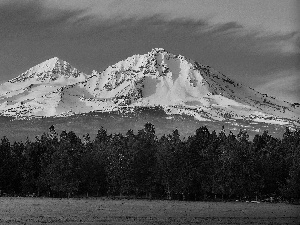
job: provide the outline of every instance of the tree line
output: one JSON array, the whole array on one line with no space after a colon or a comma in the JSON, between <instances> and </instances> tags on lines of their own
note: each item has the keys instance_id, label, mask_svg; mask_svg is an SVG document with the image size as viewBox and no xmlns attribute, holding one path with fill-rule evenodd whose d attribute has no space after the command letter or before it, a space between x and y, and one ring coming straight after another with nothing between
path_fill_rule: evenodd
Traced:
<instances>
[{"instance_id":1,"label":"tree line","mask_svg":"<svg viewBox=\"0 0 300 225\"><path fill-rule=\"evenodd\" d=\"M231 132L227 135L223 129L218 135L215 131L210 132L205 126L196 130L195 134L186 138L181 138L178 130L158 138L155 133L155 127L150 123L146 123L143 129L139 130L136 135L131 129L125 134L109 134L102 126L93 141L87 133L81 139L72 131L63 131L59 136L52 125L48 133L44 133L33 141L17 142L12 143L5 137L1 138L0 149L0 195L23 196L30 195L56 197L89 196L130 196L134 198L143 197L161 199L197 200L222 199L263 199L270 196L289 200L300 199L300 130L291 131L287 128L281 139L272 137L267 131L257 135L250 141L247 132L242 130L236 135Z\"/></svg>"}]
</instances>

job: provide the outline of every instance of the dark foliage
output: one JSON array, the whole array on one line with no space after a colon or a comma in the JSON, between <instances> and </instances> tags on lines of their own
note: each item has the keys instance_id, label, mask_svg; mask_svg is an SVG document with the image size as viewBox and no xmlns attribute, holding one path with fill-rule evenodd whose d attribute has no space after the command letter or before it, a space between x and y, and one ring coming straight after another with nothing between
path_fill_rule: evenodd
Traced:
<instances>
[{"instance_id":1,"label":"dark foliage","mask_svg":"<svg viewBox=\"0 0 300 225\"><path fill-rule=\"evenodd\" d=\"M226 134L223 129L218 135L215 131L211 132L205 127L201 127L191 136L186 139L181 139L178 130L158 138L155 133L155 127L150 123L146 123L143 129L136 134L131 129L125 134L108 134L102 126L99 130L95 140L91 140L89 134L84 135L81 140L73 131L68 132L64 131L59 135L55 132L55 128L51 126L48 133L42 135L34 141L14 142L13 144L4 136L0 142L0 195L26 195L59 197L82 196L119 196L190 200L229 199L276 199L295 200L300 199L300 130L292 131L287 128L281 140L274 138L266 131L250 140L246 131L240 131L236 136L232 133Z\"/></svg>"}]
</instances>

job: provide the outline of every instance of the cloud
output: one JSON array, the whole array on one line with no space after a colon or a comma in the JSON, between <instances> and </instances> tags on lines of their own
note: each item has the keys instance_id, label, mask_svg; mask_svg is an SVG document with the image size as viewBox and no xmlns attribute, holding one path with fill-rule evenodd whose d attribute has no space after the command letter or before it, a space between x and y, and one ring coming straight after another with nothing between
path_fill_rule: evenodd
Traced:
<instances>
[{"instance_id":1,"label":"cloud","mask_svg":"<svg viewBox=\"0 0 300 225\"><path fill-rule=\"evenodd\" d=\"M45 8L43 2L38 0L19 0L3 1L0 2L0 30L2 31L0 34L0 38L6 38L10 39L16 37L25 37L27 34L33 37L37 34L43 33L40 31L45 31L47 34L46 35L52 36L54 30L60 27L62 28L66 26L68 22L73 20L81 15L83 11L81 10L63 11L65 10L53 10Z\"/></svg>"},{"instance_id":2,"label":"cloud","mask_svg":"<svg viewBox=\"0 0 300 225\"><path fill-rule=\"evenodd\" d=\"M73 17L74 23L79 24L85 24L87 27L101 23L121 23L125 21L139 20L143 21L149 18L158 18L162 21L170 22L173 21L187 21L195 24L204 23L211 27L215 35L223 35L229 32L244 36L255 35L257 36L249 38L260 40L251 46L255 49L258 43L264 42L264 51L267 47L272 49L276 48L281 51L299 53L300 49L295 37L299 36L298 11L300 4L295 0L263 0L265 1L257 0L246 1L234 0L204 0L171 0L153 0L151 1L143 0L45 0L38 2L43 2L43 6L48 9L58 9L73 12L82 12ZM203 25L199 30L203 31Z\"/></svg>"},{"instance_id":3,"label":"cloud","mask_svg":"<svg viewBox=\"0 0 300 225\"><path fill-rule=\"evenodd\" d=\"M124 20L132 18L142 19L158 15L164 17L165 20L183 19L197 21L202 20L209 21L212 25L223 24L237 23L244 27L251 30L255 30L284 33L290 33L298 30L299 26L298 12L300 7L297 0L263 0L265 1L257 0L244 1L236 0L203 0L150 0L79 0L0 0L0 5L9 5L17 8L35 5L43 9L43 15L48 15L56 11L72 12L79 11L82 13L76 15L79 20L88 17L97 20Z\"/></svg>"},{"instance_id":4,"label":"cloud","mask_svg":"<svg viewBox=\"0 0 300 225\"><path fill-rule=\"evenodd\" d=\"M261 84L267 84L270 80L277 79L276 74L296 68L299 63L299 33L295 32L276 33L262 32L256 29L250 29L244 24L237 20L227 19L221 22L214 19L218 14L214 5L207 1L203 1L200 6L199 1L175 1L117 0L110 1L98 0L12 0L6 1L0 0L0 30L5 32L0 32L0 69L1 79L10 78L20 74L30 67L52 57L57 56L69 62L76 67L88 73L95 69L99 71L116 62L134 54L143 54L155 47L162 47L171 52L184 55L201 63L209 65L230 77L249 86L255 87ZM228 6L222 3L227 11Z\"/></svg>"},{"instance_id":5,"label":"cloud","mask_svg":"<svg viewBox=\"0 0 300 225\"><path fill-rule=\"evenodd\" d=\"M200 20L209 20L212 24L236 22L246 27L274 32L291 32L297 30L298 26L297 16L299 11L299 5L297 5L297 0L263 0L265 1L257 0L244 1L236 0L184 0L122 0L45 0L44 3L47 8L56 8L72 10L84 9L87 15L100 19L126 19L135 17L141 19L146 17L150 17L154 15L160 15L169 20L176 19L185 19L197 21Z\"/></svg>"},{"instance_id":6,"label":"cloud","mask_svg":"<svg viewBox=\"0 0 300 225\"><path fill-rule=\"evenodd\" d=\"M271 76L272 79L269 80L262 84L257 86L256 89L261 92L269 94L276 97L276 98L294 103L296 102L300 103L300 75L299 77L300 71L298 70L286 70L288 71L283 71Z\"/></svg>"},{"instance_id":7,"label":"cloud","mask_svg":"<svg viewBox=\"0 0 300 225\"><path fill-rule=\"evenodd\" d=\"M265 0L262 2L259 0L243 1L235 0L223 0L221 4L218 0L187 0L183 1L179 0L154 0L150 1L142 0L40 0L0 0L0 28L7 31L2 35L22 35L26 32L31 32L37 29L41 29L45 28L52 29L57 29L61 24L61 30L65 30L69 28L68 32L72 32L73 27L79 27L80 31L84 28L96 26L100 24L111 24L122 23L122 21L144 20L150 18L158 18L166 22L175 21L186 21L197 24L204 22L211 27L215 35L224 35L224 32L239 32L239 36L243 33L260 36L267 36L266 40L272 41L267 45L273 48L275 44L285 51L289 52L292 51L300 52L299 47L294 39L282 39L283 36L298 33L295 25L297 21L297 14L293 8L298 8L294 0L288 0L284 1L278 0ZM273 35L275 38L273 41L269 37ZM273 33L265 32L266 30L273 31ZM264 37L257 37L262 41ZM263 22L267 26L261 26ZM279 41L276 37L282 38ZM201 27L201 33L204 27ZM51 35L52 32L47 32Z\"/></svg>"}]
</instances>

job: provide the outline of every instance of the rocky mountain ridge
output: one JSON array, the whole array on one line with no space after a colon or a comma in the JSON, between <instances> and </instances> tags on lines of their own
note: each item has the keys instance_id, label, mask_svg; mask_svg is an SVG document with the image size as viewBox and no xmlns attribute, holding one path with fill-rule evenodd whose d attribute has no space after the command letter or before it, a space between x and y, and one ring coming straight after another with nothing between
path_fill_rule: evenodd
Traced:
<instances>
[{"instance_id":1,"label":"rocky mountain ridge","mask_svg":"<svg viewBox=\"0 0 300 225\"><path fill-rule=\"evenodd\" d=\"M295 104L280 101L273 97L258 92L251 88L236 82L210 67L198 63L181 55L174 55L161 48L155 48L149 53L142 55L135 55L108 67L101 73L94 71L90 76L79 71L66 62L55 57L31 68L21 75L5 83L0 86L0 114L20 118L66 116L95 111L102 112L124 110L133 110L137 107L159 106L163 108L167 114L185 114L191 116L200 121L221 121L228 118L253 120L253 122L258 122L299 125L300 111Z\"/></svg>"}]
</instances>

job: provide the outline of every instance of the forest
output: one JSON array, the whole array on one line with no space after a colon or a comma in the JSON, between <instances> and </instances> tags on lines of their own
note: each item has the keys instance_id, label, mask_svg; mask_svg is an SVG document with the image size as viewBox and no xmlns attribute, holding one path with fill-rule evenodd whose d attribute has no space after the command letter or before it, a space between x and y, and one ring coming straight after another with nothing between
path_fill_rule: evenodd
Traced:
<instances>
[{"instance_id":1,"label":"forest","mask_svg":"<svg viewBox=\"0 0 300 225\"><path fill-rule=\"evenodd\" d=\"M280 201L294 201L300 199L300 130L291 130L287 127L281 139L273 137L266 131L250 140L246 130L242 130L236 135L223 129L220 133L211 132L205 127L198 128L195 133L187 138L181 138L178 130L158 138L155 133L155 128L153 124L147 123L135 134L131 129L125 134L118 133L110 134L102 127L98 130L97 136L92 141L88 133L81 138L72 131L63 131L58 135L52 125L48 132L36 137L34 141L27 140L12 143L5 137L1 138L0 149L0 196L35 196L58 197L92 197L101 196L120 197L198 201L207 200L263 200L271 197Z\"/></svg>"}]
</instances>

